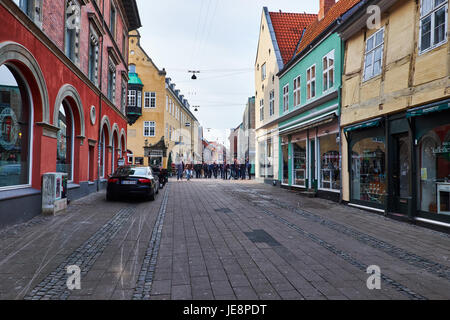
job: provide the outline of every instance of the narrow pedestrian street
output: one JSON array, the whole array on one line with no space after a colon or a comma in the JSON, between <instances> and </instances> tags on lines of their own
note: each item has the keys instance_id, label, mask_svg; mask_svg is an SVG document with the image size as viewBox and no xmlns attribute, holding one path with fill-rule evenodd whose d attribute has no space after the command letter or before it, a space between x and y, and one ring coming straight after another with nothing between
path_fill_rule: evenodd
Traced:
<instances>
[{"instance_id":1,"label":"narrow pedestrian street","mask_svg":"<svg viewBox=\"0 0 450 320\"><path fill-rule=\"evenodd\" d=\"M217 300L332 299L450 299L450 286L449 235L385 218L380 215L324 200L303 197L294 192L250 181L197 180L179 181L171 179L153 202L130 200L106 202L104 192L92 194L80 200L73 201L65 213L54 217L39 216L26 223L0 231L0 300L84 299ZM67 286L67 267L76 265L81 269L81 289L70 291ZM369 290L367 268L374 265L381 269L381 289Z\"/></svg>"}]
</instances>

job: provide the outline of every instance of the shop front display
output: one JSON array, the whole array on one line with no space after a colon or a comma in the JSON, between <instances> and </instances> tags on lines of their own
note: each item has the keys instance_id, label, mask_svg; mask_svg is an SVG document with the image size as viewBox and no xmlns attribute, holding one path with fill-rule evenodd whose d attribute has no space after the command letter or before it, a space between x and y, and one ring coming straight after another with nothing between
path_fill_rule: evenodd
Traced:
<instances>
[{"instance_id":1,"label":"shop front display","mask_svg":"<svg viewBox=\"0 0 450 320\"><path fill-rule=\"evenodd\" d=\"M367 132L355 133L351 140L351 196L352 202L361 203L380 208L384 208L386 197L386 167L385 163L386 152L385 139L382 134L367 135Z\"/></svg>"},{"instance_id":2,"label":"shop front display","mask_svg":"<svg viewBox=\"0 0 450 320\"><path fill-rule=\"evenodd\" d=\"M22 79L13 68L2 65L0 68L0 188L6 188L27 185L31 182L29 173L30 167L30 126L29 124L32 120L30 116L30 108L26 85Z\"/></svg>"},{"instance_id":3,"label":"shop front display","mask_svg":"<svg viewBox=\"0 0 450 320\"><path fill-rule=\"evenodd\" d=\"M292 144L293 146L293 183L295 186L306 187L307 172L306 155L306 140L298 141Z\"/></svg>"},{"instance_id":4,"label":"shop front display","mask_svg":"<svg viewBox=\"0 0 450 320\"><path fill-rule=\"evenodd\" d=\"M450 111L446 111L427 116L416 118L416 140L417 178L417 208L419 212L442 215L450 215Z\"/></svg>"},{"instance_id":5,"label":"shop front display","mask_svg":"<svg viewBox=\"0 0 450 320\"><path fill-rule=\"evenodd\" d=\"M319 138L319 158L320 156L319 165L320 165L319 169L320 175L319 173L320 183L319 188L325 190L340 191L341 183L340 171L341 163L341 158L339 150L338 135L336 134L330 134Z\"/></svg>"}]
</instances>

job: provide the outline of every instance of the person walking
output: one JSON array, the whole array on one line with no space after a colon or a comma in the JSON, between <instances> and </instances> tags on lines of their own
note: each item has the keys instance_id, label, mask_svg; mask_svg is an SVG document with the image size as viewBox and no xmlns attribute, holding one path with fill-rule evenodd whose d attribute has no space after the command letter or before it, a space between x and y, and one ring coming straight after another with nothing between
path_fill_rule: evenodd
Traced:
<instances>
[{"instance_id":1,"label":"person walking","mask_svg":"<svg viewBox=\"0 0 450 320\"><path fill-rule=\"evenodd\" d=\"M177 164L177 181L182 180L183 180L183 167L182 163L178 163L180 164Z\"/></svg>"},{"instance_id":2,"label":"person walking","mask_svg":"<svg viewBox=\"0 0 450 320\"><path fill-rule=\"evenodd\" d=\"M249 160L250 159L247 159L246 168L246 169L248 173L248 179L251 180L251 173L252 165Z\"/></svg>"},{"instance_id":3,"label":"person walking","mask_svg":"<svg viewBox=\"0 0 450 320\"><path fill-rule=\"evenodd\" d=\"M240 167L241 177L242 180L245 180L246 174L246 167L245 163L241 163Z\"/></svg>"}]
</instances>

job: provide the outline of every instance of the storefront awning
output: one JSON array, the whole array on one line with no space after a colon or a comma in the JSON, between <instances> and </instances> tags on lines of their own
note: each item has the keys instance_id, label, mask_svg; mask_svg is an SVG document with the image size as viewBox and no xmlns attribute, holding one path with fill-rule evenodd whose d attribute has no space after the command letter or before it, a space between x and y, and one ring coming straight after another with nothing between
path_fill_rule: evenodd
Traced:
<instances>
[{"instance_id":1,"label":"storefront awning","mask_svg":"<svg viewBox=\"0 0 450 320\"><path fill-rule=\"evenodd\" d=\"M379 118L368 121L363 122L355 125L349 126L344 128L344 132L346 133L357 130L375 127L377 127L380 125L383 118Z\"/></svg>"},{"instance_id":2,"label":"storefront awning","mask_svg":"<svg viewBox=\"0 0 450 320\"><path fill-rule=\"evenodd\" d=\"M425 115L430 114L435 112L439 112L450 109L450 103L448 99L447 101L443 102L439 102L416 108L408 110L407 113L407 118L411 118Z\"/></svg>"}]
</instances>

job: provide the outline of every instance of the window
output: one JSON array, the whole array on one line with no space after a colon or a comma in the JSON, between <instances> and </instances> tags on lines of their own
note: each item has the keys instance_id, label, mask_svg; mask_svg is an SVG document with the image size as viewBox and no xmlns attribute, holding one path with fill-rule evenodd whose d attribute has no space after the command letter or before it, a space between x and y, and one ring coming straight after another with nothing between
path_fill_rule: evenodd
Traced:
<instances>
[{"instance_id":1,"label":"window","mask_svg":"<svg viewBox=\"0 0 450 320\"><path fill-rule=\"evenodd\" d=\"M330 134L319 138L320 162L319 161L320 169L320 188L323 189L339 191L340 189L340 167L341 159L339 151L338 136L337 134Z\"/></svg>"},{"instance_id":2,"label":"window","mask_svg":"<svg viewBox=\"0 0 450 320\"><path fill-rule=\"evenodd\" d=\"M323 59L323 92L325 92L328 90L333 88L334 84L334 51L332 51L326 55Z\"/></svg>"},{"instance_id":3,"label":"window","mask_svg":"<svg viewBox=\"0 0 450 320\"><path fill-rule=\"evenodd\" d=\"M298 141L292 144L293 148L293 184L297 186L306 187L306 179L307 177L306 172L307 168L306 161L306 140L301 140L303 141Z\"/></svg>"},{"instance_id":4,"label":"window","mask_svg":"<svg viewBox=\"0 0 450 320\"><path fill-rule=\"evenodd\" d=\"M132 73L136 73L136 65L132 64L130 64L129 67L129 72Z\"/></svg>"},{"instance_id":5,"label":"window","mask_svg":"<svg viewBox=\"0 0 450 320\"><path fill-rule=\"evenodd\" d=\"M101 141L99 145L100 167L99 169L101 178L104 178L105 176L105 164L106 146L106 141L105 132L103 128L102 132Z\"/></svg>"},{"instance_id":6,"label":"window","mask_svg":"<svg viewBox=\"0 0 450 320\"><path fill-rule=\"evenodd\" d=\"M448 5L446 0L421 0L421 7L420 30L420 51L421 53L434 48L446 42L447 40L447 29Z\"/></svg>"},{"instance_id":7,"label":"window","mask_svg":"<svg viewBox=\"0 0 450 320\"><path fill-rule=\"evenodd\" d=\"M97 34L91 27L90 34L89 48L88 57L88 76L91 81L96 85L98 85L98 68L99 46L99 39Z\"/></svg>"},{"instance_id":8,"label":"window","mask_svg":"<svg viewBox=\"0 0 450 320\"><path fill-rule=\"evenodd\" d=\"M133 107L137 106L136 105L136 90L129 90L128 93L129 91L128 98L128 106Z\"/></svg>"},{"instance_id":9,"label":"window","mask_svg":"<svg viewBox=\"0 0 450 320\"><path fill-rule=\"evenodd\" d=\"M265 80L266 76L266 63L264 63L261 67L261 79L262 81Z\"/></svg>"},{"instance_id":10,"label":"window","mask_svg":"<svg viewBox=\"0 0 450 320\"><path fill-rule=\"evenodd\" d=\"M293 94L294 102L294 107L300 105L301 100L300 97L300 88L301 84L300 80L300 76L298 76L298 77L294 79L294 90Z\"/></svg>"},{"instance_id":11,"label":"window","mask_svg":"<svg viewBox=\"0 0 450 320\"><path fill-rule=\"evenodd\" d=\"M56 172L67 173L68 177L68 181L73 181L73 160L72 162L73 148L74 126L72 113L67 103L63 102L60 106L58 120L58 124L59 130L57 134L57 153Z\"/></svg>"},{"instance_id":12,"label":"window","mask_svg":"<svg viewBox=\"0 0 450 320\"><path fill-rule=\"evenodd\" d=\"M122 79L121 94L121 111L124 115L126 113L125 110L126 112L127 94L127 84L126 80Z\"/></svg>"},{"instance_id":13,"label":"window","mask_svg":"<svg viewBox=\"0 0 450 320\"><path fill-rule=\"evenodd\" d=\"M65 29L65 52L66 56L76 64L79 64L79 37L80 31L81 11L80 6L77 1L71 0L66 2L66 9L65 14L66 18Z\"/></svg>"},{"instance_id":14,"label":"window","mask_svg":"<svg viewBox=\"0 0 450 320\"><path fill-rule=\"evenodd\" d=\"M144 124L144 137L154 137L155 135L155 122L153 121L145 121Z\"/></svg>"},{"instance_id":15,"label":"window","mask_svg":"<svg viewBox=\"0 0 450 320\"><path fill-rule=\"evenodd\" d=\"M307 99L311 99L315 97L316 93L316 66L314 65L308 69L307 72Z\"/></svg>"},{"instance_id":16,"label":"window","mask_svg":"<svg viewBox=\"0 0 450 320\"><path fill-rule=\"evenodd\" d=\"M110 26L109 24L110 31L114 39L116 38L116 9L112 2L111 1L110 16Z\"/></svg>"},{"instance_id":17,"label":"window","mask_svg":"<svg viewBox=\"0 0 450 320\"><path fill-rule=\"evenodd\" d=\"M19 74L13 67L2 65L0 67L0 155L0 189L18 186L31 185L30 165L31 161L31 148L33 120L27 85Z\"/></svg>"},{"instance_id":18,"label":"window","mask_svg":"<svg viewBox=\"0 0 450 320\"><path fill-rule=\"evenodd\" d=\"M141 91L137 91L137 106L138 108L142 108L142 93Z\"/></svg>"},{"instance_id":19,"label":"window","mask_svg":"<svg viewBox=\"0 0 450 320\"><path fill-rule=\"evenodd\" d=\"M364 81L368 80L380 74L382 69L382 62L384 43L384 28L382 28L366 40L365 58L364 77Z\"/></svg>"},{"instance_id":20,"label":"window","mask_svg":"<svg viewBox=\"0 0 450 320\"><path fill-rule=\"evenodd\" d=\"M144 107L147 108L156 108L156 93L154 92L145 92L144 95Z\"/></svg>"},{"instance_id":21,"label":"window","mask_svg":"<svg viewBox=\"0 0 450 320\"><path fill-rule=\"evenodd\" d=\"M169 111L169 100L167 94L166 97L166 111Z\"/></svg>"},{"instance_id":22,"label":"window","mask_svg":"<svg viewBox=\"0 0 450 320\"><path fill-rule=\"evenodd\" d=\"M108 72L108 98L111 102L115 103L115 98L116 80L116 69L115 64L111 61L113 60L109 59Z\"/></svg>"},{"instance_id":23,"label":"window","mask_svg":"<svg viewBox=\"0 0 450 320\"><path fill-rule=\"evenodd\" d=\"M19 6L21 10L41 28L42 28L42 0L14 0L15 3Z\"/></svg>"},{"instance_id":24,"label":"window","mask_svg":"<svg viewBox=\"0 0 450 320\"><path fill-rule=\"evenodd\" d=\"M260 102L260 110L259 108L260 116L260 121L263 121L264 119L264 99L261 99Z\"/></svg>"},{"instance_id":25,"label":"window","mask_svg":"<svg viewBox=\"0 0 450 320\"><path fill-rule=\"evenodd\" d=\"M167 122L166 124L165 135L166 139L168 139L169 135L169 128Z\"/></svg>"},{"instance_id":26,"label":"window","mask_svg":"<svg viewBox=\"0 0 450 320\"><path fill-rule=\"evenodd\" d=\"M289 85L287 85L283 87L283 109L284 111L288 111L289 107Z\"/></svg>"},{"instance_id":27,"label":"window","mask_svg":"<svg viewBox=\"0 0 450 320\"><path fill-rule=\"evenodd\" d=\"M122 54L125 59L127 55L126 45L127 43L127 35L124 31L122 41Z\"/></svg>"},{"instance_id":28,"label":"window","mask_svg":"<svg viewBox=\"0 0 450 320\"><path fill-rule=\"evenodd\" d=\"M270 116L273 116L275 112L275 107L274 94L274 90L272 90L269 94L269 112Z\"/></svg>"}]
</instances>

